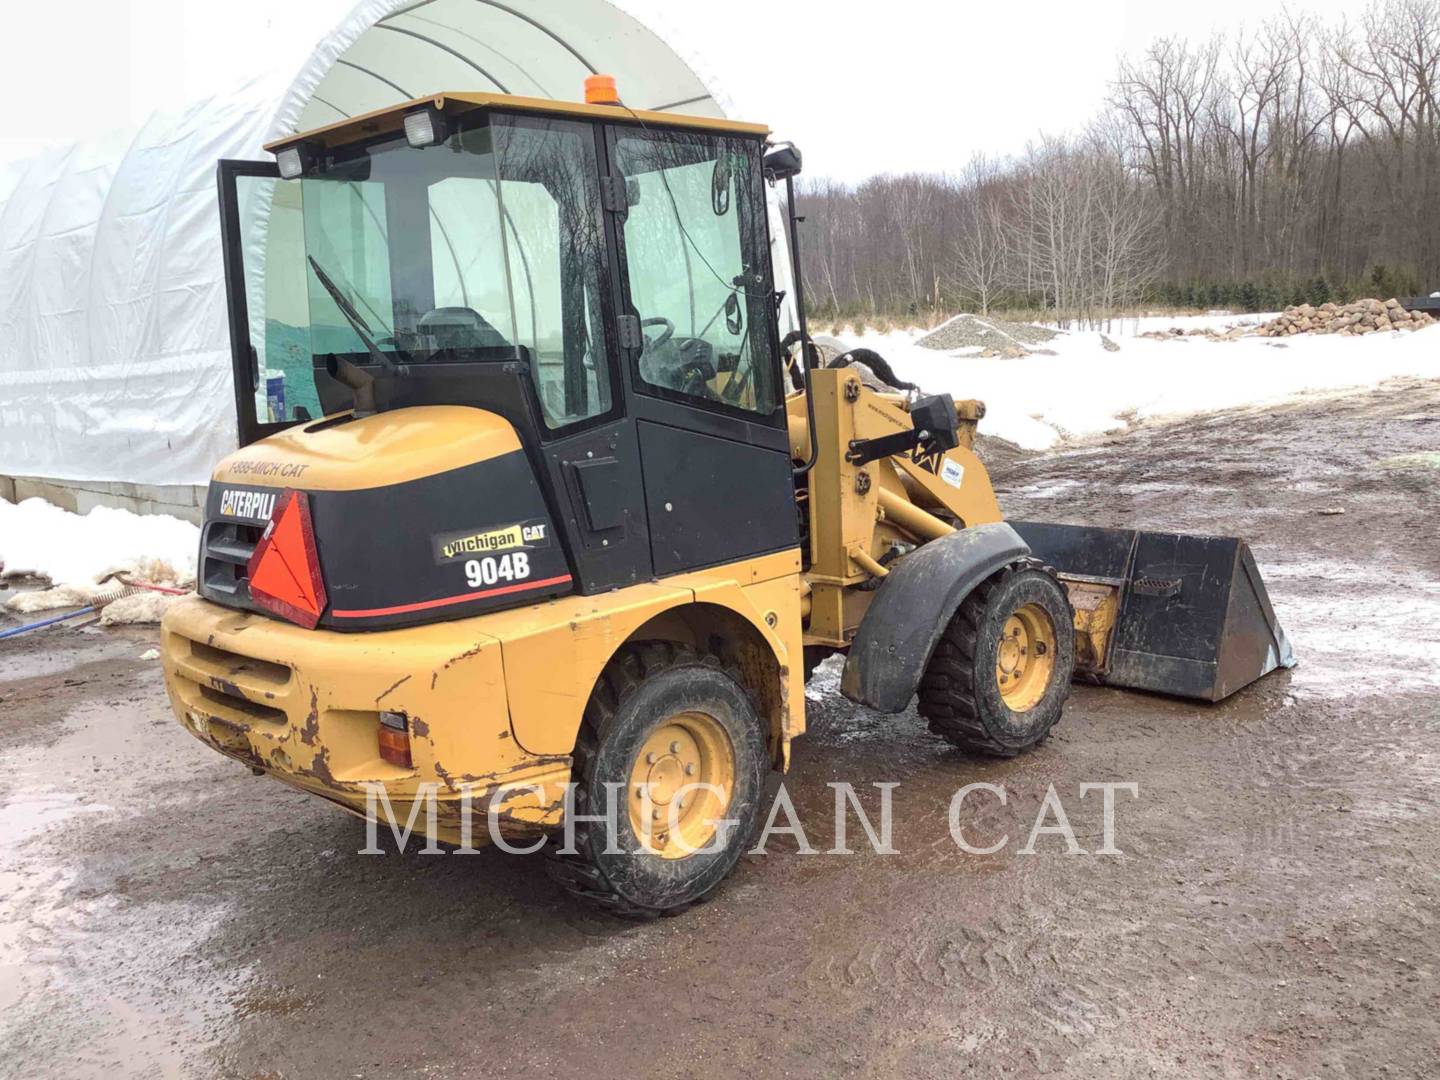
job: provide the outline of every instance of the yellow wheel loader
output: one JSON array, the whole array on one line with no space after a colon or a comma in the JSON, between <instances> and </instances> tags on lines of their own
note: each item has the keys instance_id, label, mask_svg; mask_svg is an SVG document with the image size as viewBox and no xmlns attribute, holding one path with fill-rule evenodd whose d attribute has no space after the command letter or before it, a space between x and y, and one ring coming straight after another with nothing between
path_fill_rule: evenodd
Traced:
<instances>
[{"instance_id":1,"label":"yellow wheel loader","mask_svg":"<svg viewBox=\"0 0 1440 1080\"><path fill-rule=\"evenodd\" d=\"M843 693L892 714L914 702L936 733L967 752L1012 756L1045 738L1060 716L1073 676L1215 699L1290 658L1248 551L1237 541L1005 522L973 442L983 404L888 386L861 364L819 367L802 326L782 344L770 244L797 244L794 212L772 238L769 190L799 172L799 153L754 124L629 110L599 81L586 104L462 92L420 99L280 141L273 162L221 162L218 182L241 448L217 465L208 494L196 592L166 613L162 651L168 691L181 724L220 753L360 815L377 809L453 843L548 846L548 866L567 890L628 916L672 913L705 897L730 871L754 830L768 773L787 767L791 740L805 729L805 677L824 655L844 653Z\"/></svg>"}]
</instances>

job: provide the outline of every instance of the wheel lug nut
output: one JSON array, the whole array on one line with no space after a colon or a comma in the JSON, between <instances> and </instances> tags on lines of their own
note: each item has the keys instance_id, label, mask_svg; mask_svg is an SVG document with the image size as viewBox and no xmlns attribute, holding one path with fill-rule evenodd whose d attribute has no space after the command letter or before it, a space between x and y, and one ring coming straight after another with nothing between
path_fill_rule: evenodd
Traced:
<instances>
[{"instance_id":1,"label":"wheel lug nut","mask_svg":"<svg viewBox=\"0 0 1440 1080\"><path fill-rule=\"evenodd\" d=\"M680 745L678 741L672 741L669 747L669 752L672 754L678 754L680 749Z\"/></svg>"},{"instance_id":2,"label":"wheel lug nut","mask_svg":"<svg viewBox=\"0 0 1440 1080\"><path fill-rule=\"evenodd\" d=\"M657 755L653 752L651 752L646 754L646 763L653 765L657 759Z\"/></svg>"},{"instance_id":3,"label":"wheel lug nut","mask_svg":"<svg viewBox=\"0 0 1440 1080\"><path fill-rule=\"evenodd\" d=\"M687 763L685 767L685 775L692 776L696 774L696 767L694 763Z\"/></svg>"},{"instance_id":4,"label":"wheel lug nut","mask_svg":"<svg viewBox=\"0 0 1440 1080\"><path fill-rule=\"evenodd\" d=\"M661 812L658 808L653 811L653 820L660 820L661 816Z\"/></svg>"}]
</instances>

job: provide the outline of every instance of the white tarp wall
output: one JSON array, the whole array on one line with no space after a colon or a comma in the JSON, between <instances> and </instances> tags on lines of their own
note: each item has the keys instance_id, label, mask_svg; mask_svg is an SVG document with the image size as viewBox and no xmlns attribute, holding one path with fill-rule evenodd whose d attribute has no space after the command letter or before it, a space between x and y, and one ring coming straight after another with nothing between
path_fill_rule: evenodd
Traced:
<instances>
[{"instance_id":1,"label":"white tarp wall","mask_svg":"<svg viewBox=\"0 0 1440 1080\"><path fill-rule=\"evenodd\" d=\"M222 158L259 159L265 140L445 89L501 92L579 100L585 74L615 73L622 95L633 107L725 116L729 102L669 27L657 34L605 0L366 0L337 15L336 28L319 43L298 42L292 57L269 58L282 74L258 80L236 94L202 101L176 114L156 114L135 133L102 142L74 145L0 170L0 475L155 484L203 484L215 461L235 446L234 404L215 191L215 162ZM777 288L793 296L778 212L771 206Z\"/></svg>"}]
</instances>

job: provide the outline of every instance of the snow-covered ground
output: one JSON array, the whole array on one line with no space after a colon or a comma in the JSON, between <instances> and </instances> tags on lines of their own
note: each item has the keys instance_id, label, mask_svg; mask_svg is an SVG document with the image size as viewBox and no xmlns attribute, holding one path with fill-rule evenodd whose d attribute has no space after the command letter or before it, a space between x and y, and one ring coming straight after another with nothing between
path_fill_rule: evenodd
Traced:
<instances>
[{"instance_id":1,"label":"snow-covered ground","mask_svg":"<svg viewBox=\"0 0 1440 1080\"><path fill-rule=\"evenodd\" d=\"M166 515L137 515L125 510L97 507L82 515L73 514L36 497L13 504L0 499L0 559L6 576L41 574L57 585L88 586L110 571L132 570L145 564L164 563L175 572L172 581L189 581L194 579L199 540L199 528L188 522Z\"/></svg>"},{"instance_id":2,"label":"snow-covered ground","mask_svg":"<svg viewBox=\"0 0 1440 1080\"><path fill-rule=\"evenodd\" d=\"M1156 331L1162 332L1177 327L1186 331L1208 329L1222 331L1236 326L1254 327L1277 318L1281 312L1245 314L1235 314L1227 312L1215 312L1202 315L1171 316L1167 315L1151 315L1118 319L1114 321L1111 336L1134 336L1142 333Z\"/></svg>"},{"instance_id":3,"label":"snow-covered ground","mask_svg":"<svg viewBox=\"0 0 1440 1080\"><path fill-rule=\"evenodd\" d=\"M1082 331L1062 333L1042 348L1056 353L1011 359L979 357L974 349L942 352L916 345L923 330L840 336L849 347L870 347L888 359L898 375L930 392L948 392L958 399L977 398L986 403L987 413L978 430L1030 449L1047 449L1064 439L1122 429L1132 420L1281 402L1309 392L1368 387L1398 376L1440 377L1440 325L1413 332L1396 332L1354 337L1300 335L1279 339L1247 337L1232 341L1213 341L1198 337L1162 340L1137 336L1150 330L1214 328L1257 324L1269 315L1144 318L1117 322L1109 336L1119 351L1106 351L1101 333Z\"/></svg>"}]
</instances>

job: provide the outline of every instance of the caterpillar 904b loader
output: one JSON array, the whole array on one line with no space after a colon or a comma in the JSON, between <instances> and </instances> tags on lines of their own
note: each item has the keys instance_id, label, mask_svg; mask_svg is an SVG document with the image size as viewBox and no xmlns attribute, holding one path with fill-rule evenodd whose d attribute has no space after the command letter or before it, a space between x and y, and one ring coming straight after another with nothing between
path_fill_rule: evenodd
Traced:
<instances>
[{"instance_id":1,"label":"caterpillar 904b loader","mask_svg":"<svg viewBox=\"0 0 1440 1080\"><path fill-rule=\"evenodd\" d=\"M883 712L917 706L937 734L966 751L1010 756L1044 739L1060 715L1073 675L1215 699L1289 658L1249 553L1240 541L1005 523L973 441L982 403L887 388L857 366L819 367L805 344L781 349L765 185L792 182L800 156L755 124L629 110L599 81L585 105L465 92L421 99L278 142L275 163L222 162L221 206L241 448L217 465L208 494L197 591L165 615L163 656L168 691L181 724L220 753L360 814L379 792L397 820L433 806L439 840L548 841L552 871L571 892L632 916L676 911L706 895L729 872L752 833L768 772L784 768L805 722L805 678L820 657L845 652L842 692Z\"/></svg>"}]
</instances>

